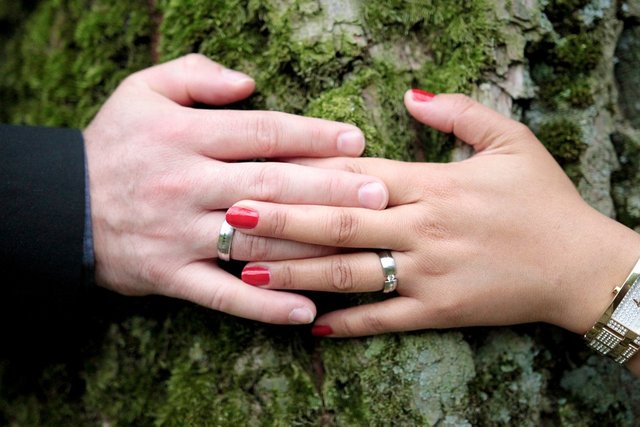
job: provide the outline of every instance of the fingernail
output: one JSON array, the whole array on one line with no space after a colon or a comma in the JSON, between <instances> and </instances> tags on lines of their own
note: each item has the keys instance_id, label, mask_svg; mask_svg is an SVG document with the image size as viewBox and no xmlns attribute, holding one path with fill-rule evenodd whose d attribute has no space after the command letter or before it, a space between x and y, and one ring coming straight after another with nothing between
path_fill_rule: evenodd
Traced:
<instances>
[{"instance_id":1,"label":"fingernail","mask_svg":"<svg viewBox=\"0 0 640 427\"><path fill-rule=\"evenodd\" d=\"M436 95L430 92L425 91L420 89L411 89L412 95L413 100L419 102L427 102L432 100Z\"/></svg>"},{"instance_id":2,"label":"fingernail","mask_svg":"<svg viewBox=\"0 0 640 427\"><path fill-rule=\"evenodd\" d=\"M226 215L226 220L232 227L250 229L254 228L258 223L259 215L257 211L253 209L235 206L233 206L227 210Z\"/></svg>"},{"instance_id":3,"label":"fingernail","mask_svg":"<svg viewBox=\"0 0 640 427\"><path fill-rule=\"evenodd\" d=\"M236 82L244 80L253 80L251 77L243 73L234 70L228 69L224 69L222 72L222 76L226 79L230 81Z\"/></svg>"},{"instance_id":4,"label":"fingernail","mask_svg":"<svg viewBox=\"0 0 640 427\"><path fill-rule=\"evenodd\" d=\"M358 197L360 205L365 208L374 209L380 209L384 207L386 200L386 193L384 187L380 183L374 182L363 185L358 192Z\"/></svg>"},{"instance_id":5,"label":"fingernail","mask_svg":"<svg viewBox=\"0 0 640 427\"><path fill-rule=\"evenodd\" d=\"M313 312L307 308L295 308L290 312L289 317L289 322L296 324L307 324L312 322L314 318Z\"/></svg>"},{"instance_id":6,"label":"fingernail","mask_svg":"<svg viewBox=\"0 0 640 427\"><path fill-rule=\"evenodd\" d=\"M327 336L333 334L333 331L331 327L327 325L314 325L311 331L312 335L318 337L322 337Z\"/></svg>"},{"instance_id":7,"label":"fingernail","mask_svg":"<svg viewBox=\"0 0 640 427\"><path fill-rule=\"evenodd\" d=\"M353 156L357 156L361 155L364 150L365 146L365 141L364 136L361 131L357 130L353 130L342 133L338 136L337 145L337 150L346 155Z\"/></svg>"},{"instance_id":8,"label":"fingernail","mask_svg":"<svg viewBox=\"0 0 640 427\"><path fill-rule=\"evenodd\" d=\"M270 273L268 269L263 267L257 266L250 267L245 267L241 273L241 277L242 281L248 284L257 286L261 286L268 285L270 281Z\"/></svg>"}]
</instances>

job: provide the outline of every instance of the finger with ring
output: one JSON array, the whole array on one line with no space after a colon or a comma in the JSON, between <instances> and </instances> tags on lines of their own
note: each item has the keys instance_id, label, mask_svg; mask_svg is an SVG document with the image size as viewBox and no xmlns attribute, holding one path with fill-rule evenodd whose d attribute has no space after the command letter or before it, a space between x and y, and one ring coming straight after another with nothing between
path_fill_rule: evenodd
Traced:
<instances>
[{"instance_id":1,"label":"finger with ring","mask_svg":"<svg viewBox=\"0 0 640 427\"><path fill-rule=\"evenodd\" d=\"M398 282L396 275L396 266L395 261L390 251L385 250L378 253L383 272L384 282L383 290L382 288L383 293L388 293L392 292L396 289Z\"/></svg>"},{"instance_id":2,"label":"finger with ring","mask_svg":"<svg viewBox=\"0 0 640 427\"><path fill-rule=\"evenodd\" d=\"M231 247L235 230L232 226L228 224L226 220L222 224L220 228L217 245L217 250L218 258L224 261L230 261Z\"/></svg>"},{"instance_id":3,"label":"finger with ring","mask_svg":"<svg viewBox=\"0 0 640 427\"><path fill-rule=\"evenodd\" d=\"M258 262L247 264L242 273L242 279L247 283L272 289L293 290L303 290L346 293L373 292L380 291L386 276L381 278L381 262L379 256L374 252L357 252L359 253L340 254L322 257L274 262ZM399 251L395 256L401 265L406 259ZM395 282L397 286L397 274L394 273Z\"/></svg>"},{"instance_id":4,"label":"finger with ring","mask_svg":"<svg viewBox=\"0 0 640 427\"><path fill-rule=\"evenodd\" d=\"M336 248L257 236L247 235L231 226L223 220L224 216L216 212L208 217L199 225L203 231L193 237L193 241L197 242L195 248L198 257L211 258L216 256L223 261L235 260L240 261L273 261L321 257L334 254L338 252ZM211 241L211 233L206 233L205 230L210 230L213 224L222 224L217 239L216 252L213 252L213 245Z\"/></svg>"}]
</instances>

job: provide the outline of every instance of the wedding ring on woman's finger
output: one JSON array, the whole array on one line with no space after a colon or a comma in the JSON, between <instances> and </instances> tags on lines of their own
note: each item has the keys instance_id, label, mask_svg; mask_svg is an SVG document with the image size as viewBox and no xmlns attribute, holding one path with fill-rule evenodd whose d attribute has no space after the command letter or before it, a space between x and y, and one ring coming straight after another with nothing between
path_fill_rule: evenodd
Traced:
<instances>
[{"instance_id":1,"label":"wedding ring on woman's finger","mask_svg":"<svg viewBox=\"0 0 640 427\"><path fill-rule=\"evenodd\" d=\"M388 293L392 292L396 289L398 282L396 275L397 274L395 261L390 251L380 251L378 254L380 261L382 267L384 280L383 293Z\"/></svg>"},{"instance_id":2,"label":"wedding ring on woman's finger","mask_svg":"<svg viewBox=\"0 0 640 427\"><path fill-rule=\"evenodd\" d=\"M233 227L228 224L226 220L222 223L219 234L217 245L217 250L218 258L224 261L230 261L231 246L235 230Z\"/></svg>"}]
</instances>

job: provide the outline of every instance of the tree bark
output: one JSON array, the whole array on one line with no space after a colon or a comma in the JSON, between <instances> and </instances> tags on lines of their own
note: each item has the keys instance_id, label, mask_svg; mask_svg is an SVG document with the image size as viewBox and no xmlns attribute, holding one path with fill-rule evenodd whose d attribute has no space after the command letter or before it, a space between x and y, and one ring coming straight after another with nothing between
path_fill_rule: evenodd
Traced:
<instances>
[{"instance_id":1,"label":"tree bark","mask_svg":"<svg viewBox=\"0 0 640 427\"><path fill-rule=\"evenodd\" d=\"M355 123L364 130L369 144L365 155L417 161L453 161L469 156L469 150L450 138L427 130L410 119L401 102L405 89L416 86L435 92L465 92L502 113L527 122L572 178L585 199L597 209L640 231L640 121L638 71L640 67L640 2L611 0L389 1L333 0L205 1L41 0L33 10L12 10L9 0L0 0L0 21L12 23L10 32L0 34L2 45L0 69L1 122L83 127L122 78L134 70L190 52L201 52L226 65L254 75L258 93L236 108L274 109ZM14 425L317 425L637 425L640 418L640 383L622 368L590 352L578 337L547 325L417 332L337 341L311 339L308 328L275 327L236 319L184 303L156 298L128 299L96 291L72 301L16 306L2 317L14 320L0 354L0 423ZM361 302L370 297L316 297L321 310Z\"/></svg>"}]
</instances>

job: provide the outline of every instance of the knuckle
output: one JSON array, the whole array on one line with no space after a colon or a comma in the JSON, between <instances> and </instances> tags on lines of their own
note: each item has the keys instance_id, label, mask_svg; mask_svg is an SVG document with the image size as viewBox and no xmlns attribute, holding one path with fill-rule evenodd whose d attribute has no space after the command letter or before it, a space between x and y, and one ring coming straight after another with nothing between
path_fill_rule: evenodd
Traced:
<instances>
[{"instance_id":1,"label":"knuckle","mask_svg":"<svg viewBox=\"0 0 640 427\"><path fill-rule=\"evenodd\" d=\"M268 201L278 200L282 194L286 193L284 172L279 168L274 165L264 165L254 177L254 179L250 186L252 187L252 191L259 200Z\"/></svg>"},{"instance_id":2,"label":"knuckle","mask_svg":"<svg viewBox=\"0 0 640 427\"><path fill-rule=\"evenodd\" d=\"M159 141L164 141L171 144L188 142L193 139L194 121L190 115L182 113L182 110L172 110L171 114L174 118L170 120L157 120L154 124L153 128L149 129L154 140Z\"/></svg>"},{"instance_id":3,"label":"knuckle","mask_svg":"<svg viewBox=\"0 0 640 427\"><path fill-rule=\"evenodd\" d=\"M347 183L342 180L339 176L333 175L329 175L327 182L327 188L328 190L325 194L327 198L326 204L331 205L339 205L340 198L343 193Z\"/></svg>"},{"instance_id":4,"label":"knuckle","mask_svg":"<svg viewBox=\"0 0 640 427\"><path fill-rule=\"evenodd\" d=\"M251 126L247 127L249 134L247 137L255 146L256 152L262 157L272 157L278 153L283 130L281 124L274 115L263 113L259 113L255 118Z\"/></svg>"},{"instance_id":5,"label":"knuckle","mask_svg":"<svg viewBox=\"0 0 640 427\"><path fill-rule=\"evenodd\" d=\"M128 88L136 86L140 81L142 78L142 73L140 70L129 75L123 79L120 83L119 87L122 88Z\"/></svg>"},{"instance_id":6,"label":"knuckle","mask_svg":"<svg viewBox=\"0 0 640 427\"><path fill-rule=\"evenodd\" d=\"M384 333L386 330L384 323L380 317L374 314L373 310L367 310L362 314L362 318L360 320L365 330L369 331L374 334Z\"/></svg>"},{"instance_id":7,"label":"knuckle","mask_svg":"<svg viewBox=\"0 0 640 427\"><path fill-rule=\"evenodd\" d=\"M322 151L324 150L328 141L328 136L323 125L319 125L313 122L307 123L306 129L308 136L309 149L313 152ZM333 139L337 139L337 137L333 137Z\"/></svg>"},{"instance_id":8,"label":"knuckle","mask_svg":"<svg viewBox=\"0 0 640 427\"><path fill-rule=\"evenodd\" d=\"M241 244L239 245L240 249L238 254L233 256L233 259L255 261L260 261L268 259L271 249L268 239L258 236L248 235L242 234L243 238Z\"/></svg>"},{"instance_id":9,"label":"knuckle","mask_svg":"<svg viewBox=\"0 0 640 427\"><path fill-rule=\"evenodd\" d=\"M332 260L330 264L330 269L328 273L328 283L333 290L339 292L352 292L355 288L353 272L350 263L346 262L341 256Z\"/></svg>"},{"instance_id":10,"label":"knuckle","mask_svg":"<svg viewBox=\"0 0 640 427\"><path fill-rule=\"evenodd\" d=\"M198 66L204 63L209 61L207 57L202 54L198 53L190 53L182 56L182 63L185 68L190 69Z\"/></svg>"},{"instance_id":11,"label":"knuckle","mask_svg":"<svg viewBox=\"0 0 640 427\"><path fill-rule=\"evenodd\" d=\"M477 105L476 101L475 101L466 95L460 94L451 95L452 99L453 109L456 113L449 118L450 122L450 126L451 130L455 133L455 124L460 121Z\"/></svg>"},{"instance_id":12,"label":"knuckle","mask_svg":"<svg viewBox=\"0 0 640 427\"><path fill-rule=\"evenodd\" d=\"M270 324L279 324L283 323L283 314L278 311L274 310L272 306L267 302L260 302L255 308L255 313L257 314L250 316L253 318L262 322Z\"/></svg>"},{"instance_id":13,"label":"knuckle","mask_svg":"<svg viewBox=\"0 0 640 427\"><path fill-rule=\"evenodd\" d=\"M280 278L279 288L284 289L294 289L295 287L294 280L295 274L293 266L287 263L283 264L279 272Z\"/></svg>"},{"instance_id":14,"label":"knuckle","mask_svg":"<svg viewBox=\"0 0 640 427\"><path fill-rule=\"evenodd\" d=\"M340 327L341 330L344 331L344 335L349 336L372 335L383 333L387 331L386 325L384 323L372 310L368 309L356 317L347 317L342 320Z\"/></svg>"},{"instance_id":15,"label":"knuckle","mask_svg":"<svg viewBox=\"0 0 640 427\"><path fill-rule=\"evenodd\" d=\"M228 299L226 288L218 286L211 290L211 294L208 297L206 301L206 306L215 310L222 311L224 312L226 308L226 302Z\"/></svg>"},{"instance_id":16,"label":"knuckle","mask_svg":"<svg viewBox=\"0 0 640 427\"><path fill-rule=\"evenodd\" d=\"M426 214L428 215L423 215L413 223L413 230L415 234L431 241L438 241L447 239L449 236L449 229L446 224L438 217Z\"/></svg>"},{"instance_id":17,"label":"knuckle","mask_svg":"<svg viewBox=\"0 0 640 427\"><path fill-rule=\"evenodd\" d=\"M445 245L438 245L440 246L430 245L435 247L434 248L433 252L439 255L424 256L417 260L415 265L418 271L420 271L423 276L427 277L431 280L445 275L450 272L450 267L447 263L446 260L448 256L450 248ZM451 252L455 254L455 251Z\"/></svg>"},{"instance_id":18,"label":"knuckle","mask_svg":"<svg viewBox=\"0 0 640 427\"><path fill-rule=\"evenodd\" d=\"M360 331L357 326L353 319L349 318L345 318L339 323L341 323L339 328L343 331L345 336L355 336L360 335Z\"/></svg>"},{"instance_id":19,"label":"knuckle","mask_svg":"<svg viewBox=\"0 0 640 427\"><path fill-rule=\"evenodd\" d=\"M510 134L515 137L519 139L536 139L534 134L529 127L522 123L514 120L513 122L513 126L510 127Z\"/></svg>"},{"instance_id":20,"label":"knuckle","mask_svg":"<svg viewBox=\"0 0 640 427\"><path fill-rule=\"evenodd\" d=\"M364 169L360 163L354 160L350 160L345 163L344 168L347 172L349 172L360 175L365 173Z\"/></svg>"},{"instance_id":21,"label":"knuckle","mask_svg":"<svg viewBox=\"0 0 640 427\"><path fill-rule=\"evenodd\" d=\"M453 98L453 101L457 108L455 109L464 112L476 105L476 101L466 95L462 94L454 94L450 96Z\"/></svg>"},{"instance_id":22,"label":"knuckle","mask_svg":"<svg viewBox=\"0 0 640 427\"><path fill-rule=\"evenodd\" d=\"M326 233L330 238L332 242L339 246L344 246L348 245L354 241L358 231L358 222L355 216L345 209L340 209L337 215L331 216L329 221L327 221L329 228Z\"/></svg>"},{"instance_id":23,"label":"knuckle","mask_svg":"<svg viewBox=\"0 0 640 427\"><path fill-rule=\"evenodd\" d=\"M271 232L274 237L280 237L285 236L288 228L288 219L287 212L282 209L275 209L271 214Z\"/></svg>"}]
</instances>

